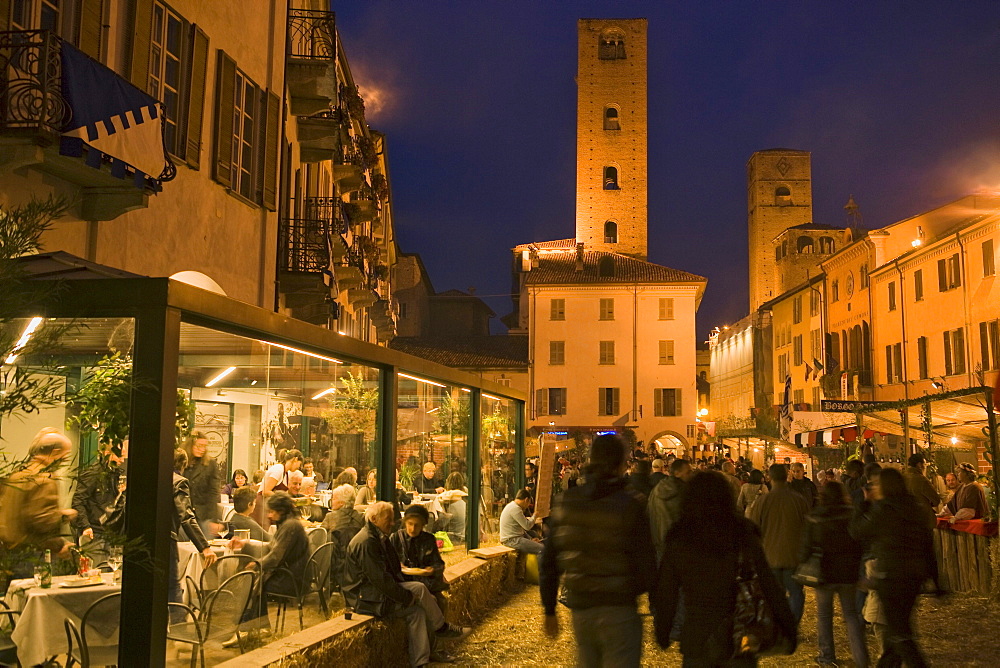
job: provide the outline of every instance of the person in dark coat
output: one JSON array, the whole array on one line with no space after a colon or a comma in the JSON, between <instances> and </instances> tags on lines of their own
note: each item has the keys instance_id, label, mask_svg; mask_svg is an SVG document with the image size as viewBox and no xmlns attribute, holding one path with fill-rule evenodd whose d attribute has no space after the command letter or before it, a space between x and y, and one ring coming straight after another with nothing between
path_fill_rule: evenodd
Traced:
<instances>
[{"instance_id":1,"label":"person in dark coat","mask_svg":"<svg viewBox=\"0 0 1000 668\"><path fill-rule=\"evenodd\" d=\"M425 665L431 661L446 662L451 658L434 650L437 637L460 637L466 630L447 625L434 597L424 583L403 580L399 558L388 538L394 527L393 506L387 502L376 502L368 507L365 514L366 524L351 541L348 547L342 585L345 603L359 613L381 618L398 617L406 619L408 631L408 644L411 666Z\"/></svg>"},{"instance_id":2,"label":"person in dark coat","mask_svg":"<svg viewBox=\"0 0 1000 668\"><path fill-rule=\"evenodd\" d=\"M278 491L267 498L267 516L271 524L278 526L269 544L270 548L266 555L259 560L259 564L262 584L260 594L253 596L248 609L244 614L243 622L262 617L264 627L268 627L267 614L267 594L295 595L301 587L309 556L309 543L302 523L299 518L299 513L292 498L287 492ZM258 562L252 562L247 568L256 569Z\"/></svg>"},{"instance_id":3,"label":"person in dark coat","mask_svg":"<svg viewBox=\"0 0 1000 668\"><path fill-rule=\"evenodd\" d=\"M176 603L182 603L183 593L180 581L178 548L177 543L183 534L190 540L202 556L204 568L208 568L218 559L201 529L191 503L188 480L177 472L186 469L188 459L185 450L177 448L174 454L174 469L172 481L172 495L175 511L171 514L172 528L170 546L168 581L168 601ZM170 616L172 624L183 620L183 613L171 607Z\"/></svg>"},{"instance_id":4,"label":"person in dark coat","mask_svg":"<svg viewBox=\"0 0 1000 668\"><path fill-rule=\"evenodd\" d=\"M651 478L652 467L651 462L645 459L642 459L634 461L632 473L628 478L628 487L641 494L647 499L653 488L653 484Z\"/></svg>"},{"instance_id":5,"label":"person in dark coat","mask_svg":"<svg viewBox=\"0 0 1000 668\"><path fill-rule=\"evenodd\" d=\"M550 637L558 636L559 630L556 609L560 575L563 574L567 604L572 612L572 623L578 651L578 666L640 666L642 646L642 622L637 610L637 597L649 590L655 573L655 560L644 496L629 488L624 477L628 447L618 435L600 435L591 444L591 461L585 484L567 490L553 510L550 537L541 557L539 572L541 597L545 612L544 631Z\"/></svg>"},{"instance_id":6,"label":"person in dark coat","mask_svg":"<svg viewBox=\"0 0 1000 668\"><path fill-rule=\"evenodd\" d=\"M402 567L424 571L421 573L403 573L404 580L424 583L435 597L443 613L447 613L446 600L442 593L450 587L444 579L445 563L439 552L435 536L424 530L430 519L426 507L414 505L406 510L403 517L403 527L390 536L390 541L398 556Z\"/></svg>"},{"instance_id":7,"label":"person in dark coat","mask_svg":"<svg viewBox=\"0 0 1000 668\"><path fill-rule=\"evenodd\" d=\"M657 641L664 648L669 647L678 599L683 595L685 615L680 637L680 649L686 666L756 666L757 660L752 653L738 654L732 638L736 607L737 571L740 554L756 571L763 594L773 613L775 623L788 641L788 650L793 652L797 639L796 622L785 596L767 563L756 526L738 511L729 485L721 473L707 471L694 474L682 499L680 516L667 536L667 546L659 573L659 583L650 598Z\"/></svg>"},{"instance_id":8,"label":"person in dark coat","mask_svg":"<svg viewBox=\"0 0 1000 668\"><path fill-rule=\"evenodd\" d=\"M834 597L839 598L854 662L858 666L867 666L869 658L863 629L855 595L863 550L863 546L850 535L849 528L853 510L845 486L839 482L830 480L820 487L818 505L807 517L807 522L803 537L800 561L805 562L814 554L820 555L820 571L823 584L815 588L817 607L817 630L819 646L818 664L832 666L837 665L833 637L833 619Z\"/></svg>"},{"instance_id":9,"label":"person in dark coat","mask_svg":"<svg viewBox=\"0 0 1000 668\"><path fill-rule=\"evenodd\" d=\"M908 491L902 474L897 469L883 468L878 478L878 484L866 491L864 503L856 509L850 525L850 535L861 541L869 543L878 566L875 588L884 609L887 625L888 643L878 665L898 665L899 659L911 668L923 668L927 664L915 640L911 620L915 603L923 585L928 580L933 580L936 586L938 574L933 542L934 515L925 503L918 502Z\"/></svg>"},{"instance_id":10,"label":"person in dark coat","mask_svg":"<svg viewBox=\"0 0 1000 668\"><path fill-rule=\"evenodd\" d=\"M217 462L208 452L208 438L203 432L195 431L184 441L184 448L188 457L188 465L182 474L190 483L191 502L204 534L211 538L217 534L215 525L219 520L219 506L221 494L221 483Z\"/></svg>"}]
</instances>

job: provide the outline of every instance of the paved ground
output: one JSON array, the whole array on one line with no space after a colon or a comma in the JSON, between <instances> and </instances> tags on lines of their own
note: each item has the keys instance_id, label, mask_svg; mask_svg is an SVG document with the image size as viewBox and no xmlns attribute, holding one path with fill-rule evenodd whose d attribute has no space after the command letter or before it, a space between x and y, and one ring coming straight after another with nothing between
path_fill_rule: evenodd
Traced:
<instances>
[{"instance_id":1,"label":"paved ground","mask_svg":"<svg viewBox=\"0 0 1000 668\"><path fill-rule=\"evenodd\" d=\"M448 648L457 658L456 666L524 666L529 665L570 666L575 664L575 651L567 608L560 606L559 614L562 632L558 639L550 641L541 633L542 613L537 586L527 586L482 621L468 637ZM954 595L942 600L922 598L918 615L921 645L931 666L1000 666L1000 608L982 598L963 595ZM809 591L804 617L800 629L799 649L793 656L761 660L761 666L776 667L816 665L817 648L815 603ZM643 664L650 666L681 666L681 656L675 648L663 651L657 647L653 638L651 618L647 617ZM838 618L835 622L836 652L841 666L852 666L843 623ZM874 638L870 637L869 647L874 663L878 657Z\"/></svg>"}]
</instances>

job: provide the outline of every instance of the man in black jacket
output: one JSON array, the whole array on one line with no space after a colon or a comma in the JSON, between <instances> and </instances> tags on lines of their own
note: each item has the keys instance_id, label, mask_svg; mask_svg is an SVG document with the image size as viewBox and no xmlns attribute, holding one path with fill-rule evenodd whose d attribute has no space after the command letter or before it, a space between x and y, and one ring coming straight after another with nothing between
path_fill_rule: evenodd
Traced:
<instances>
[{"instance_id":1,"label":"man in black jacket","mask_svg":"<svg viewBox=\"0 0 1000 668\"><path fill-rule=\"evenodd\" d=\"M388 540L394 524L393 505L387 502L376 502L368 507L365 514L366 524L351 541L347 550L342 588L346 603L357 612L378 617L403 617L407 623L411 666L421 666L431 662L449 662L451 657L433 650L436 637L452 638L461 636L465 630L447 624L433 595L424 583L403 581L398 555Z\"/></svg>"},{"instance_id":2,"label":"man in black jacket","mask_svg":"<svg viewBox=\"0 0 1000 668\"><path fill-rule=\"evenodd\" d=\"M124 482L122 466L125 460L112 449L109 444L97 453L97 459L83 470L77 479L77 485L71 504L77 514L73 524L82 539L94 542L88 549L89 556L98 563L107 557L107 549L103 540L105 526L119 502L123 492L119 485L119 481Z\"/></svg>"},{"instance_id":3,"label":"man in black jacket","mask_svg":"<svg viewBox=\"0 0 1000 668\"><path fill-rule=\"evenodd\" d=\"M602 435L595 439L591 448L591 462L586 484L567 490L553 512L550 543L542 553L540 572L541 597L545 612L545 633L551 637L558 635L559 627L555 614L560 573L564 573L567 604L571 608L574 633L578 647L578 664L584 666L614 665L619 666L639 666L642 646L642 623L636 608L636 598L650 588L656 569L648 519L642 495L628 489L625 478L626 446L617 435Z\"/></svg>"}]
</instances>

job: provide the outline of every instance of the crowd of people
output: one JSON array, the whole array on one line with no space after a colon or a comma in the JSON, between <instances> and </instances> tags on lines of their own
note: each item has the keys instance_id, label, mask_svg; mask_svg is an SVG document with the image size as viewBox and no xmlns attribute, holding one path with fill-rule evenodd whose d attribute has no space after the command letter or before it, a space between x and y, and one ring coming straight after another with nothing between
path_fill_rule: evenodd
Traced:
<instances>
[{"instance_id":1,"label":"crowd of people","mask_svg":"<svg viewBox=\"0 0 1000 668\"><path fill-rule=\"evenodd\" d=\"M932 480L923 453L912 454L903 470L875 463L873 455L847 461L842 472L828 469L811 478L801 462L775 463L761 471L747 460L724 457L693 462L671 455L662 458L629 449L617 435L595 437L587 464L555 502L543 543L532 543L522 533L534 519L513 512L505 545L540 554L540 585L546 633L553 637L560 632L555 609L560 602L570 607L580 666L640 665L643 626L637 612L639 595L648 594L657 641L664 648L678 641L685 666L755 666L759 654L790 654L795 651L805 604L804 586L814 588L818 665L837 666L833 635L835 600L839 603L854 666L875 664L868 651L867 632L877 637L878 666L927 666L911 622L919 593L941 594L932 534L937 516L974 520L988 515L987 500L971 466L961 466L950 480Z\"/></svg>"}]
</instances>

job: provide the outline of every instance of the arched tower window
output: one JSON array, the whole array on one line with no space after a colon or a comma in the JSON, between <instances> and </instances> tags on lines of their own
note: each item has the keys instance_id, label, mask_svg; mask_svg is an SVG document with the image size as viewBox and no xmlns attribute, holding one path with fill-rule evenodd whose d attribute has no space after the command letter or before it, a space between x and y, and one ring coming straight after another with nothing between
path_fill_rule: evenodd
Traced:
<instances>
[{"instance_id":1,"label":"arched tower window","mask_svg":"<svg viewBox=\"0 0 1000 668\"><path fill-rule=\"evenodd\" d=\"M780 186L775 189L775 204L779 206L790 205L792 204L790 189L786 186Z\"/></svg>"},{"instance_id":2,"label":"arched tower window","mask_svg":"<svg viewBox=\"0 0 1000 668\"><path fill-rule=\"evenodd\" d=\"M616 107L610 106L605 108L604 113L604 130L620 130L619 115L619 111Z\"/></svg>"},{"instance_id":3,"label":"arched tower window","mask_svg":"<svg viewBox=\"0 0 1000 668\"><path fill-rule=\"evenodd\" d=\"M601 277L613 277L615 270L614 257L610 256L602 257L598 264L598 275Z\"/></svg>"},{"instance_id":4,"label":"arched tower window","mask_svg":"<svg viewBox=\"0 0 1000 668\"><path fill-rule=\"evenodd\" d=\"M618 226L616 222L612 221L606 221L604 225L604 242L610 244L618 243Z\"/></svg>"},{"instance_id":5,"label":"arched tower window","mask_svg":"<svg viewBox=\"0 0 1000 668\"><path fill-rule=\"evenodd\" d=\"M603 189L608 190L616 190L620 189L618 179L618 171L616 167L612 166L605 166L603 173Z\"/></svg>"},{"instance_id":6,"label":"arched tower window","mask_svg":"<svg viewBox=\"0 0 1000 668\"><path fill-rule=\"evenodd\" d=\"M617 28L611 28L603 31L599 39L599 59L604 60L610 60L625 59L625 35L623 31Z\"/></svg>"},{"instance_id":7,"label":"arched tower window","mask_svg":"<svg viewBox=\"0 0 1000 668\"><path fill-rule=\"evenodd\" d=\"M835 252L835 243L833 238L826 236L819 238L819 252L823 254L831 254Z\"/></svg>"},{"instance_id":8,"label":"arched tower window","mask_svg":"<svg viewBox=\"0 0 1000 668\"><path fill-rule=\"evenodd\" d=\"M801 254L810 254L814 252L813 238L806 236L800 236L797 241L797 252Z\"/></svg>"}]
</instances>

